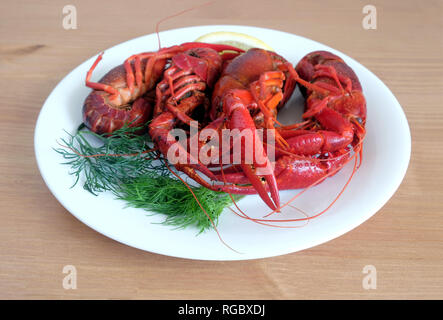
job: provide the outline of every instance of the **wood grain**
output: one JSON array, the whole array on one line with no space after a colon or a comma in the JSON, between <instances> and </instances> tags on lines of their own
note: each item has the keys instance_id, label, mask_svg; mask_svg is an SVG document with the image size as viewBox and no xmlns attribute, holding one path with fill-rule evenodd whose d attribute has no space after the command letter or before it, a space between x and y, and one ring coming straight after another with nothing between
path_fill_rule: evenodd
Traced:
<instances>
[{"instance_id":1,"label":"wood grain","mask_svg":"<svg viewBox=\"0 0 443 320\"><path fill-rule=\"evenodd\" d=\"M44 298L57 299L88 298L169 299L219 298L278 299L356 298L379 299L443 298L443 202L442 198L443 82L443 1L370 1L378 10L378 29L365 31L362 26L364 1L299 1L283 0L263 2L236 0L219 1L165 22L162 29L205 24L234 24L267 27L290 32L316 40L342 51L365 65L384 81L394 93L406 112L412 132L412 156L408 173L396 194L376 215L359 227L337 239L306 251L273 258L240 262L211 262L184 260L148 253L122 245L99 234L77 220L62 207L47 189L37 169L33 149L34 126L42 104L55 85L72 69L87 58L108 47L135 37L154 32L156 21L170 14L203 2L197 1L87 1L71 0L78 10L78 30L65 30L61 27L63 2L49 1L0 2L0 85L2 89L0 127L1 156L0 161L0 298ZM76 265L78 273L78 289L65 291L62 286L64 265ZM363 267L369 264L377 267L377 290L362 289Z\"/></svg>"}]
</instances>

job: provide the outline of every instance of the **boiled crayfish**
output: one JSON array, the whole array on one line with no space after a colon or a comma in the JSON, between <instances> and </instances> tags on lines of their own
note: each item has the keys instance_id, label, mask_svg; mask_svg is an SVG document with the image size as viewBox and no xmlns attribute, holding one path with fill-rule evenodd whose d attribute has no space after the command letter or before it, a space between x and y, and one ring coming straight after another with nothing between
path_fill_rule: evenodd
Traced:
<instances>
[{"instance_id":1,"label":"boiled crayfish","mask_svg":"<svg viewBox=\"0 0 443 320\"><path fill-rule=\"evenodd\" d=\"M87 74L86 85L93 90L86 99L83 109L83 121L89 129L99 134L108 134L128 123L132 126L138 126L150 120L149 133L160 153L167 157L171 147L177 146L171 130L182 127L187 133L187 139L191 139L190 129L194 128L198 133L205 129L213 129L220 140L225 129L251 132L253 148L252 162L246 161L248 151L241 137L230 140L226 149L220 147L215 157L218 161L208 164L199 159L200 152L192 153L186 145L178 147L185 156L175 164L176 169L183 172L200 184L213 190L239 194L258 194L273 211L280 209L279 190L305 188L320 182L340 169L350 160L352 154L361 153L363 139L365 135L366 105L359 80L351 68L340 57L325 51L310 52L294 67L277 53L255 48L245 52L232 46L197 43L185 43L180 45L131 56L121 65L111 70L97 83L90 81L92 73L102 56L98 57ZM292 94L297 83L306 100L304 122L283 126L277 120L277 114ZM224 163L222 157L228 150L228 159L235 157L235 144L240 144L240 163ZM203 150L209 142L204 139L198 139L197 151ZM261 137L258 133L260 129L270 131ZM269 151L274 154L274 162L269 158Z\"/></svg>"}]
</instances>

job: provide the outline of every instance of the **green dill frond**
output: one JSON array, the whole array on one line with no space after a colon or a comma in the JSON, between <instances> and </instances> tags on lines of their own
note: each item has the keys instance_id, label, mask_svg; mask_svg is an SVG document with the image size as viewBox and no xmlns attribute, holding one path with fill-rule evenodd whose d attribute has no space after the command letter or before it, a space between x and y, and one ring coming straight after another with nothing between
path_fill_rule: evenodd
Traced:
<instances>
[{"instance_id":1,"label":"green dill frond","mask_svg":"<svg viewBox=\"0 0 443 320\"><path fill-rule=\"evenodd\" d=\"M150 138L147 134L143 135L134 134L141 128L124 127L107 136L97 134L87 130L80 130L74 135L67 133L69 138L61 140L61 148L54 149L66 160L65 164L71 167L70 174L75 176L74 186L79 182L81 177L84 176L83 188L96 195L99 192L113 190L124 180L137 177L151 170L161 171L165 171L162 165L154 162L156 154L152 152L147 152L150 148ZM92 144L91 140L95 140L96 147Z\"/></svg>"},{"instance_id":2,"label":"green dill frond","mask_svg":"<svg viewBox=\"0 0 443 320\"><path fill-rule=\"evenodd\" d=\"M194 226L198 228L200 233L213 226L205 213L200 207L192 194L186 186L180 180L172 178L168 176L161 176L154 173L141 176L122 184L116 194L118 198L127 202L129 206L139 208L158 213L164 213L166 217L163 223L169 225L179 228L184 228L188 226ZM191 187L195 195L215 225L218 223L218 219L224 208L232 203L228 194L213 191L203 187Z\"/></svg>"},{"instance_id":3,"label":"green dill frond","mask_svg":"<svg viewBox=\"0 0 443 320\"><path fill-rule=\"evenodd\" d=\"M61 139L61 148L53 149L66 160L64 164L70 167L69 173L76 178L72 188L82 180L84 189L95 195L104 191L110 191L130 206L165 215L166 217L163 223L179 228L194 226L198 228L200 233L213 226L191 193L183 182L170 175L169 169L158 159L160 155L154 151L150 152L153 147L151 139L148 134L140 135L140 127L133 128L126 126L108 135L99 135L83 128L85 126L80 126L76 134L67 134L69 138ZM212 220L216 225L220 215L224 208L232 203L228 194L213 191L203 187L191 187L197 198ZM241 199L238 195L235 199Z\"/></svg>"}]
</instances>

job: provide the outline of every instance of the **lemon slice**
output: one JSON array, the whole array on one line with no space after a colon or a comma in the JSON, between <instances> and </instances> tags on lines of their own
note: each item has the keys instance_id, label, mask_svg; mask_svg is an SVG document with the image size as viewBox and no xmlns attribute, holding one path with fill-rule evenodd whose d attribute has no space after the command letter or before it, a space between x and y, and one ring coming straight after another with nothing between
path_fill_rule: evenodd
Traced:
<instances>
[{"instance_id":1,"label":"lemon slice","mask_svg":"<svg viewBox=\"0 0 443 320\"><path fill-rule=\"evenodd\" d=\"M259 48L267 50L274 51L273 48L261 40L249 35L241 33L220 31L221 32L214 32L206 34L196 39L195 42L200 42L216 44L224 44L234 46L238 48L242 49L246 51L252 48Z\"/></svg>"}]
</instances>

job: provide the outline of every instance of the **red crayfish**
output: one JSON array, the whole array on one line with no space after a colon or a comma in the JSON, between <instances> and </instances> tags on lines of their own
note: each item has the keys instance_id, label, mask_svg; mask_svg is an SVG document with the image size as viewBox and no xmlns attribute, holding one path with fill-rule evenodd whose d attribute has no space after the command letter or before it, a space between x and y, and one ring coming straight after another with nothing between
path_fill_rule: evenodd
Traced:
<instances>
[{"instance_id":1,"label":"red crayfish","mask_svg":"<svg viewBox=\"0 0 443 320\"><path fill-rule=\"evenodd\" d=\"M169 150L176 142L171 136L171 130L178 127L189 129L196 126L194 120L199 120L196 130L213 129L221 136L224 129L250 130L254 147L253 162L246 162L247 151L241 139L233 139L227 148L232 159L235 144L240 143L241 162L224 168L205 163L185 146L181 147L186 160L175 164L176 169L183 172L200 184L213 190L239 194L258 194L274 212L280 208L279 190L305 188L320 182L335 173L351 159L351 154L360 154L365 133L366 105L359 80L351 68L339 57L329 52L319 51L309 53L294 67L277 53L260 49L251 49L246 52L231 46L199 43L185 43L180 45L131 56L121 65L111 70L98 82L90 82L91 74L103 55L98 57L87 74L86 85L93 89L83 105L83 121L89 129L100 134L110 133L128 123L132 126L138 126L150 120L148 131L158 150L166 157ZM297 83L306 99L304 122L284 126L277 121L277 114L292 94ZM271 143L268 133L260 140L258 129L272 130L275 143ZM208 142L200 139L197 147L200 152ZM268 156L270 149L275 155L275 161L271 161ZM219 161L224 151L220 148L218 155Z\"/></svg>"}]
</instances>

